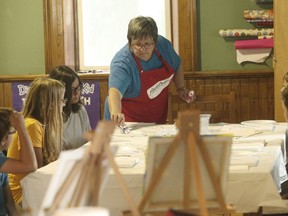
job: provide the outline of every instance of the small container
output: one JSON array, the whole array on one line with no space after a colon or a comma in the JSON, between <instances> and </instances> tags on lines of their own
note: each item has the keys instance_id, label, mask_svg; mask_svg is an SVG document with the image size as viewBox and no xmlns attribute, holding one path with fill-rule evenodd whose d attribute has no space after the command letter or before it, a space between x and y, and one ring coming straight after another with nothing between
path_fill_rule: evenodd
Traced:
<instances>
[{"instance_id":1,"label":"small container","mask_svg":"<svg viewBox=\"0 0 288 216\"><path fill-rule=\"evenodd\" d=\"M204 134L209 132L209 126L210 122L211 114L200 114L200 134Z\"/></svg>"},{"instance_id":2,"label":"small container","mask_svg":"<svg viewBox=\"0 0 288 216\"><path fill-rule=\"evenodd\" d=\"M195 92L192 90L190 91L189 92L187 96L186 101L188 103L189 103L193 102L196 98Z\"/></svg>"}]
</instances>

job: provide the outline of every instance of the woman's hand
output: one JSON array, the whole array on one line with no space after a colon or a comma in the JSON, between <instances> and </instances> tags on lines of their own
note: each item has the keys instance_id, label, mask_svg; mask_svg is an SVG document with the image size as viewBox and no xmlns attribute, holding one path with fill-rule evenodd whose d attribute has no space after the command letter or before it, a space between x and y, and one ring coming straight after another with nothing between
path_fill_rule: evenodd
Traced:
<instances>
[{"instance_id":1,"label":"woman's hand","mask_svg":"<svg viewBox=\"0 0 288 216\"><path fill-rule=\"evenodd\" d=\"M196 95L194 91L192 90L187 89L183 87L179 88L178 87L177 92L178 96L183 100L188 103L189 103L193 102L196 98Z\"/></svg>"},{"instance_id":2,"label":"woman's hand","mask_svg":"<svg viewBox=\"0 0 288 216\"><path fill-rule=\"evenodd\" d=\"M113 121L119 126L123 124L124 124L125 120L125 117L123 113L111 113L111 120Z\"/></svg>"}]
</instances>

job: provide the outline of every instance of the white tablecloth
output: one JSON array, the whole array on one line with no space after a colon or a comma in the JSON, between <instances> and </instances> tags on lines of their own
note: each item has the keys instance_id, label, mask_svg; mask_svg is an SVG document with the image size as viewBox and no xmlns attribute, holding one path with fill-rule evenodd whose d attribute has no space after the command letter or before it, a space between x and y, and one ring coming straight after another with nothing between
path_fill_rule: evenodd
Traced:
<instances>
[{"instance_id":1,"label":"white tablecloth","mask_svg":"<svg viewBox=\"0 0 288 216\"><path fill-rule=\"evenodd\" d=\"M286 151L285 144L285 134L282 130L274 131L268 133L267 138L262 132L260 139L265 139L266 146L257 153L258 162L256 166L249 167L249 170L234 169L229 171L229 179L227 189L228 189L226 197L227 203L232 204L236 207L236 211L244 213L249 212L256 212L261 205L267 212L282 211L288 212L288 207L279 194L280 186L282 182L287 180L287 175L283 156ZM143 178L145 170L145 152L147 148L148 135L173 135L177 133L174 127L170 125L131 124L131 134L122 134L116 129L110 144L120 146L119 150L127 148L134 151L134 155L138 162L133 168L119 168L128 186L130 192L137 203L140 201L143 193ZM26 176L21 182L23 189L23 204L33 209L33 213L35 216L37 211L40 207L49 184L49 182L57 167L58 160ZM120 189L115 176L111 170L108 181L104 188L100 201L101 206L109 208L111 215L121 215L121 211L127 209L128 206ZM243 139L253 138L253 135L247 136L247 134L242 135ZM284 142L275 142L273 146L267 144L280 139ZM211 128L211 129L219 132L219 125ZM234 125L235 131L237 131L239 125ZM239 141L240 136L235 135Z\"/></svg>"}]
</instances>

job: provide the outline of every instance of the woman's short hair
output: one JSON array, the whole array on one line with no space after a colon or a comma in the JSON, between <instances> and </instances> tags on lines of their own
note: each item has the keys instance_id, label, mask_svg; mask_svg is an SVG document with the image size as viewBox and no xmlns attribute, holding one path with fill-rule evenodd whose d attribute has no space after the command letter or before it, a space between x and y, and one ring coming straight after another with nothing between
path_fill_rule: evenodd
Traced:
<instances>
[{"instance_id":1,"label":"woman's short hair","mask_svg":"<svg viewBox=\"0 0 288 216\"><path fill-rule=\"evenodd\" d=\"M131 20L130 21L128 25L128 30L127 37L129 44L131 47L132 39L136 40L140 39L144 37L152 37L155 44L156 42L157 44L158 32L158 28L156 23L153 18L149 17L140 16L136 17Z\"/></svg>"}]
</instances>

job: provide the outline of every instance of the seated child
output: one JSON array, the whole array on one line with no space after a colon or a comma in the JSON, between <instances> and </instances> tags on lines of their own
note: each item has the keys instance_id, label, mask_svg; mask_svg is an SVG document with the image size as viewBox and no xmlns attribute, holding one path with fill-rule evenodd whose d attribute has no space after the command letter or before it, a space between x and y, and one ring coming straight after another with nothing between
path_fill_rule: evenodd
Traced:
<instances>
[{"instance_id":1,"label":"seated child","mask_svg":"<svg viewBox=\"0 0 288 216\"><path fill-rule=\"evenodd\" d=\"M23 117L20 113L16 112L11 109L0 107L0 139L1 143L0 148L0 185L1 183L0 192L0 215L16 215L16 209L14 201L9 186L7 173L24 173L36 171L37 165L36 159L30 138L26 130ZM20 157L18 160L7 158L2 152L3 150L7 150L13 138L14 133L18 133L20 144Z\"/></svg>"}]
</instances>

